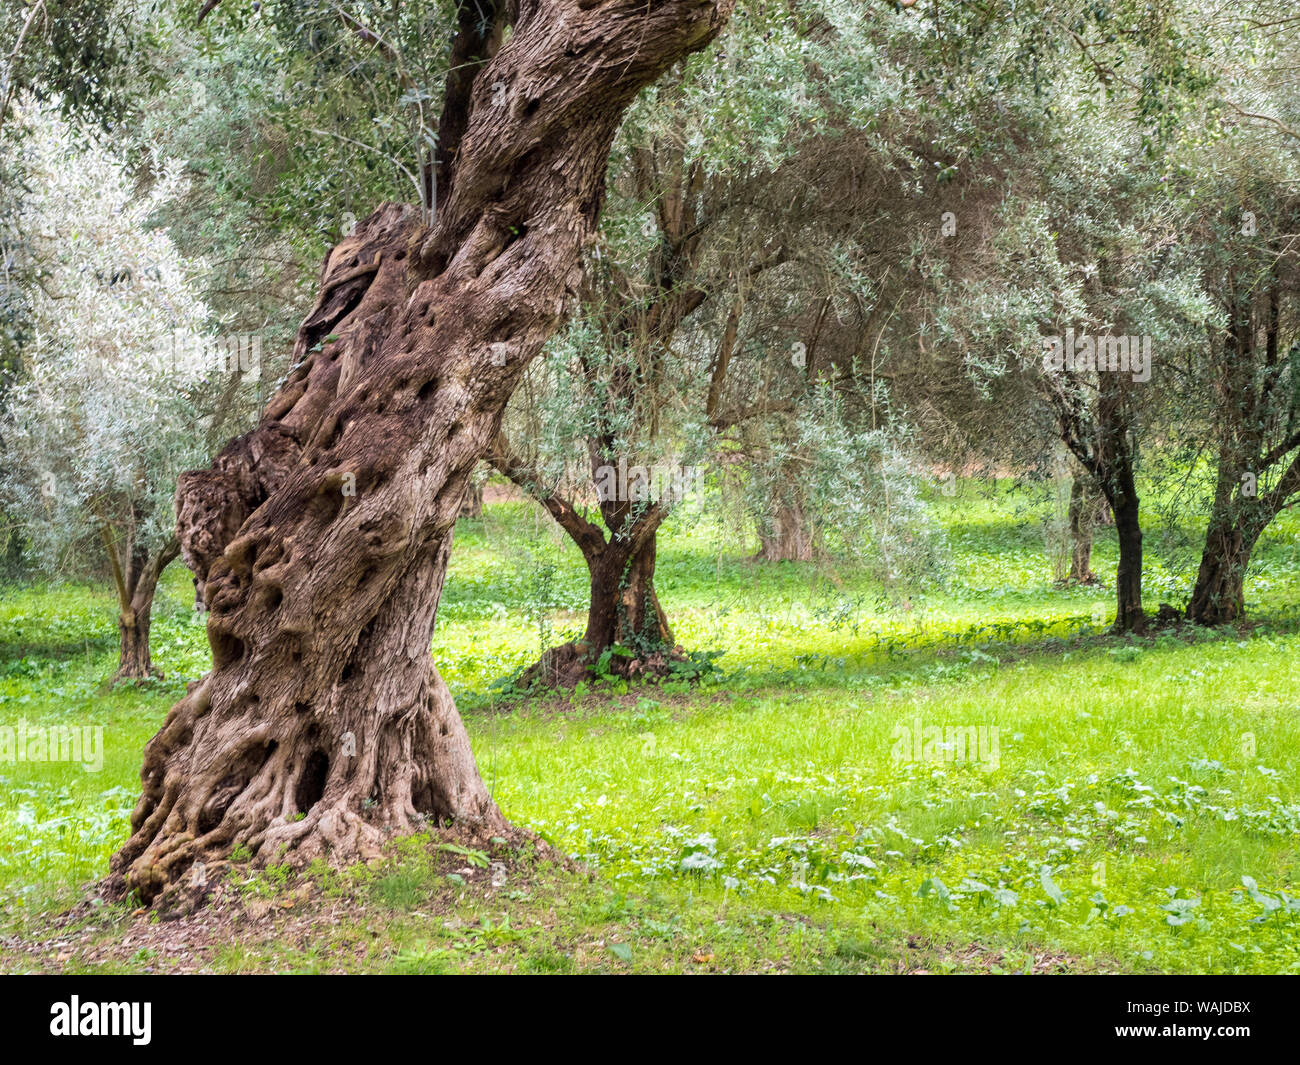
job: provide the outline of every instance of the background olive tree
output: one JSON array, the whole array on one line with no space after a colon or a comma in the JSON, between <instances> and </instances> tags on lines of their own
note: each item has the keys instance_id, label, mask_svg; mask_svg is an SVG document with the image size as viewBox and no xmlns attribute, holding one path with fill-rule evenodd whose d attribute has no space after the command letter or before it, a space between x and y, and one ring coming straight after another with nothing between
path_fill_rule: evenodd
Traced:
<instances>
[{"instance_id":1,"label":"background olive tree","mask_svg":"<svg viewBox=\"0 0 1300 1065\"><path fill-rule=\"evenodd\" d=\"M63 118L55 108L25 96L14 105L13 122L22 129L21 159L8 161L23 174L27 193L9 225L20 240L21 269L32 282L26 289L27 342L20 347L21 362L11 371L0 428L0 499L45 574L81 576L107 568L117 596L121 650L118 680L152 675L149 647L150 612L160 573L179 552L172 498L180 472L204 459L230 422L242 369L256 375L253 339L231 347L213 343L210 312L194 292L195 265L179 253L165 231L148 226L152 216L184 189L180 171L161 162L148 176L148 192L141 195L124 159ZM90 565L91 549L107 560L107 567Z\"/></svg>"}]
</instances>

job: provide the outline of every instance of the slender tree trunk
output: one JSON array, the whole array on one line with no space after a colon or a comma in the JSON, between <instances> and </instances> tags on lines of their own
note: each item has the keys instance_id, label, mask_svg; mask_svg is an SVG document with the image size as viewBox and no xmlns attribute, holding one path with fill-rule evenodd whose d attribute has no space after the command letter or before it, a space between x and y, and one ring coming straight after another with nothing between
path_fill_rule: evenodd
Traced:
<instances>
[{"instance_id":1,"label":"slender tree trunk","mask_svg":"<svg viewBox=\"0 0 1300 1065\"><path fill-rule=\"evenodd\" d=\"M1116 577L1116 616L1112 633L1147 632L1148 619L1142 607L1143 551L1139 496L1136 487L1135 403L1131 385L1115 374L1101 373L1099 377L1095 410L1082 400L1083 391L1064 377L1048 377L1045 392L1056 413L1061 439L1102 493L1114 518L1120 554Z\"/></svg>"},{"instance_id":2,"label":"slender tree trunk","mask_svg":"<svg viewBox=\"0 0 1300 1065\"><path fill-rule=\"evenodd\" d=\"M1119 485L1110 498L1119 544L1119 559L1116 577L1117 616L1112 630L1117 633L1145 633L1148 619L1142 607L1143 537L1139 519L1139 500L1133 481L1131 470L1124 469L1118 477Z\"/></svg>"},{"instance_id":3,"label":"slender tree trunk","mask_svg":"<svg viewBox=\"0 0 1300 1065\"><path fill-rule=\"evenodd\" d=\"M147 748L131 837L113 859L110 895L134 890L147 902L182 888L182 876L196 861L221 860L238 843L261 861L329 857L336 862L379 854L394 835L450 818L466 836L509 830L479 775L465 730L429 652L454 526L472 470L495 438L506 403L528 364L558 327L580 285L582 248L593 238L603 195L608 152L623 112L639 90L681 57L706 45L722 27L732 0L520 0L513 34L469 85L468 118L432 230L398 207L379 210L328 256L317 306L299 331L296 369L271 401L257 430L228 446L207 471L186 476L177 492L183 546L202 583L214 667L173 709Z\"/></svg>"},{"instance_id":4,"label":"slender tree trunk","mask_svg":"<svg viewBox=\"0 0 1300 1065\"><path fill-rule=\"evenodd\" d=\"M1098 579L1091 569L1091 564L1096 516L1096 498L1084 477L1078 475L1072 479L1071 494L1068 511L1071 547L1071 560L1068 580L1073 583L1092 584Z\"/></svg>"},{"instance_id":5,"label":"slender tree trunk","mask_svg":"<svg viewBox=\"0 0 1300 1065\"><path fill-rule=\"evenodd\" d=\"M118 600L119 666L110 684L154 678L162 679L163 674L152 666L150 650L150 630L151 612L159 578L165 567L179 555L179 541L173 537L152 557L139 544L128 545L126 567L122 565L118 547L107 524L101 526L101 535L109 555Z\"/></svg>"},{"instance_id":6,"label":"slender tree trunk","mask_svg":"<svg viewBox=\"0 0 1300 1065\"><path fill-rule=\"evenodd\" d=\"M27 9L25 19L4 69L4 77L0 82L3 86L3 94L0 98L0 131L2 131L12 97L18 82L23 46L38 15L44 14L44 0L38 0Z\"/></svg>"}]
</instances>

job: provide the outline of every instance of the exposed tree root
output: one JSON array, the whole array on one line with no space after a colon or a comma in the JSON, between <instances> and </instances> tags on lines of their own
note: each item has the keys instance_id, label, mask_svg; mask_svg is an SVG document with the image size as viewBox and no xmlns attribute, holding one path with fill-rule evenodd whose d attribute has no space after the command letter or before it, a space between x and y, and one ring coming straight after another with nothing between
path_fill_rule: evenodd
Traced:
<instances>
[{"instance_id":1,"label":"exposed tree root","mask_svg":"<svg viewBox=\"0 0 1300 1065\"><path fill-rule=\"evenodd\" d=\"M582 641L573 641L547 650L539 660L522 674L516 683L517 687L526 690L536 687L569 690L593 676L600 655L594 655ZM664 647L639 655L611 655L604 671L609 675L631 680L660 680L675 677L675 665L690 662L681 646L670 648Z\"/></svg>"}]
</instances>

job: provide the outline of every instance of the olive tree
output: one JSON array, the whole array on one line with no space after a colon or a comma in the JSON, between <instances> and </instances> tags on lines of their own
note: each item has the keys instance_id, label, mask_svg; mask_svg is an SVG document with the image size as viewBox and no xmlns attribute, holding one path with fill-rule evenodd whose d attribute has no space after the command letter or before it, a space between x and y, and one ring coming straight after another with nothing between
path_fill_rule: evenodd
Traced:
<instances>
[{"instance_id":1,"label":"olive tree","mask_svg":"<svg viewBox=\"0 0 1300 1065\"><path fill-rule=\"evenodd\" d=\"M175 168L157 168L147 195L139 196L124 160L61 118L56 110L27 98L16 103L16 123L23 127L21 168L29 191L10 223L21 240L29 336L9 389L0 435L4 458L0 478L6 514L23 522L25 536L50 571L69 568L67 556L91 536L103 545L117 598L120 651L119 680L153 675L149 649L150 612L160 572L179 554L172 501L176 478L186 467L206 457L205 438L213 426L203 399L220 372L214 347L204 338L209 312L192 290L193 265L180 255L164 232L147 227L151 215L180 192L181 179ZM238 372L239 351L229 368Z\"/></svg>"}]
</instances>

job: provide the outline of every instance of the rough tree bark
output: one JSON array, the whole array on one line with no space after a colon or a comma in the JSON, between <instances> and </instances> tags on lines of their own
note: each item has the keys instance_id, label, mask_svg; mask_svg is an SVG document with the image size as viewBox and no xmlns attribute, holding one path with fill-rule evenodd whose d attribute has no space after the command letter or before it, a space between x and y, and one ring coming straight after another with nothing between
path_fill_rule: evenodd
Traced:
<instances>
[{"instance_id":1,"label":"rough tree bark","mask_svg":"<svg viewBox=\"0 0 1300 1065\"><path fill-rule=\"evenodd\" d=\"M638 536L635 529L626 544L617 539L588 564L591 576L592 608L589 612L585 641L591 646L607 647L616 644L653 653L674 647L674 638L666 615L658 599L654 584L656 553L656 538L653 534ZM634 548L628 545L637 543L641 546Z\"/></svg>"},{"instance_id":2,"label":"rough tree bark","mask_svg":"<svg viewBox=\"0 0 1300 1065\"><path fill-rule=\"evenodd\" d=\"M203 587L213 668L172 710L147 749L131 836L112 861L109 895L135 891L147 903L176 888L195 861L220 860L238 843L260 860L353 859L379 854L392 835L419 829L431 819L455 821L468 835L507 827L477 771L465 729L428 652L455 523L473 467L494 440L506 402L527 365L557 328L579 286L582 248L592 237L601 205L607 157L618 122L637 92L682 56L705 46L721 29L733 0L521 0L511 12L514 33L447 106L464 107L468 117L439 192L439 211L429 229L392 204L375 213L327 257L318 303L298 334L298 363L252 433L228 446L208 470L186 476L177 492L183 548Z\"/></svg>"},{"instance_id":3,"label":"rough tree bark","mask_svg":"<svg viewBox=\"0 0 1300 1065\"><path fill-rule=\"evenodd\" d=\"M1245 572L1259 532L1254 525L1236 522L1226 515L1214 518L1208 530L1196 582L1185 612L1188 619L1202 625L1215 626L1238 620L1245 615L1244 584Z\"/></svg>"},{"instance_id":4,"label":"rough tree bark","mask_svg":"<svg viewBox=\"0 0 1300 1065\"><path fill-rule=\"evenodd\" d=\"M1300 489L1300 454L1291 460L1271 489L1254 496L1242 495L1242 482L1239 472L1228 462L1220 472L1220 485L1208 528L1196 582L1185 611L1186 618L1201 625L1214 626L1241 620L1245 615L1244 581L1252 554L1261 535Z\"/></svg>"}]
</instances>

